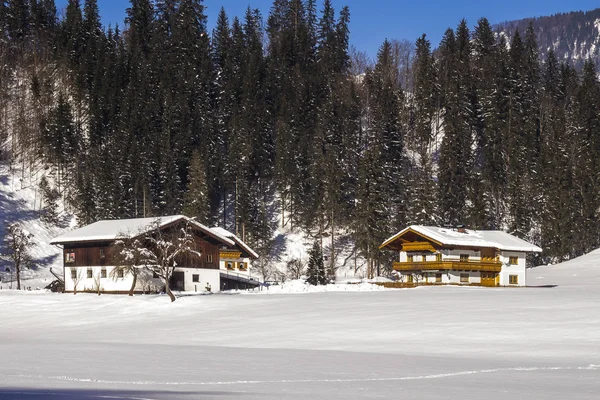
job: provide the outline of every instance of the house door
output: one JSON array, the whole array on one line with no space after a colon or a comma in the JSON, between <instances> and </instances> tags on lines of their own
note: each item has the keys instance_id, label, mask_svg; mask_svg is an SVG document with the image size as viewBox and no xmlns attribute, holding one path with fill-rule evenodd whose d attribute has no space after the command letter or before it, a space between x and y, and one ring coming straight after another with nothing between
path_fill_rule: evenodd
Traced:
<instances>
[{"instance_id":1,"label":"house door","mask_svg":"<svg viewBox=\"0 0 600 400\"><path fill-rule=\"evenodd\" d=\"M171 277L170 282L170 286L171 290L176 291L184 291L185 289L184 272L180 271L174 271Z\"/></svg>"}]
</instances>

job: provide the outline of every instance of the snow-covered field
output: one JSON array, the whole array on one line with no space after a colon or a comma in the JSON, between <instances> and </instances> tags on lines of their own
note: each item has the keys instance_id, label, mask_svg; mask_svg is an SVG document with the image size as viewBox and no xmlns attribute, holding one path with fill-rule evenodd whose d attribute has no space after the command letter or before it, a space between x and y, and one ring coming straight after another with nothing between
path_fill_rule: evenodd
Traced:
<instances>
[{"instance_id":1,"label":"snow-covered field","mask_svg":"<svg viewBox=\"0 0 600 400\"><path fill-rule=\"evenodd\" d=\"M183 297L171 304L165 296L98 296L90 294L67 295L38 292L0 291L0 399L84 398L165 399L371 399L421 398L486 399L600 399L600 250L579 259L560 265L529 270L529 283L549 287L510 289L435 287L400 290L366 291L358 286L352 291L341 291L339 287L323 293L284 293L226 294Z\"/></svg>"}]
</instances>

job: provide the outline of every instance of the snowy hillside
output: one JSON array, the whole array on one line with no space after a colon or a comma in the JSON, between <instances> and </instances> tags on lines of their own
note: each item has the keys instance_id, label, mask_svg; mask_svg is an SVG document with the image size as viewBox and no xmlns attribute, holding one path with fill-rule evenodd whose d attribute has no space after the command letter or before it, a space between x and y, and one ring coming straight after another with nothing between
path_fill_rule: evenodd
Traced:
<instances>
[{"instance_id":1,"label":"snowy hillside","mask_svg":"<svg viewBox=\"0 0 600 400\"><path fill-rule=\"evenodd\" d=\"M423 287L416 289L304 294L224 294L184 297L171 304L165 296L99 296L91 294L68 295L37 292L0 291L0 355L0 398L23 399L59 398L178 399L318 399L399 398L435 398L480 399L483 392L488 400L515 398L537 399L560 398L596 400L599 392L600 347L600 250L567 263L529 270L529 280L541 284L536 288Z\"/></svg>"},{"instance_id":2,"label":"snowy hillside","mask_svg":"<svg viewBox=\"0 0 600 400\"><path fill-rule=\"evenodd\" d=\"M36 183L41 176L42 171L30 174L22 174L20 170L11 171L8 165L0 162L0 238L4 238L7 226L14 222L20 222L23 229L34 235L33 239L34 245L31 250L34 266L33 270L25 270L22 275L23 286L35 288L44 287L55 279L48 270L52 267L56 270L62 271L62 261L59 255L60 249L49 244L50 239L61 234L72 220L71 216L63 212L61 218L64 227L48 226L40 221L40 193ZM12 266L8 262L0 260L0 284L4 289L10 286L11 274L6 272L6 268ZM7 254L4 241L0 239L0 253ZM16 279L13 274L11 278Z\"/></svg>"},{"instance_id":3,"label":"snowy hillside","mask_svg":"<svg viewBox=\"0 0 600 400\"><path fill-rule=\"evenodd\" d=\"M503 23L496 26L496 30L506 35L509 44L517 28L522 38L530 22L533 24L541 54L542 60L550 50L554 51L558 59L569 63L580 69L586 59L590 58L598 65L600 58L600 8L585 12L579 11L536 18L531 18Z\"/></svg>"}]
</instances>

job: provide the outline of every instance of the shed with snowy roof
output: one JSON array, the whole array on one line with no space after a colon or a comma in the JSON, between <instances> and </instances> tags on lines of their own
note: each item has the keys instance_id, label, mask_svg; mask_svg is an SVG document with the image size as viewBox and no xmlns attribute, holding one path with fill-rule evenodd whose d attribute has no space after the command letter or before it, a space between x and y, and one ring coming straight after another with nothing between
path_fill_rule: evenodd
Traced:
<instances>
[{"instance_id":1,"label":"shed with snowy roof","mask_svg":"<svg viewBox=\"0 0 600 400\"><path fill-rule=\"evenodd\" d=\"M398 272L401 280L409 285L430 284L444 284L498 286L526 286L526 254L540 252L541 248L503 231L479 230L470 230L463 227L449 228L414 225L404 229L384 242L380 248L399 252L399 258L393 265L394 270Z\"/></svg>"},{"instance_id":2,"label":"shed with snowy roof","mask_svg":"<svg viewBox=\"0 0 600 400\"><path fill-rule=\"evenodd\" d=\"M190 228L200 257L185 257L176 267L169 281L172 290L200 292L208 290L217 292L223 288L221 276L220 257L222 252L239 250L239 244L225 235L219 230L214 230L183 215L159 217L99 221L64 234L54 239L49 243L63 246L63 262L65 291L98 291L106 293L127 293L134 282L134 277L126 271L117 271L117 276L113 273L115 269L114 245L116 241L140 237L154 230L163 232L176 229L185 224ZM159 278L151 274L136 281L135 292L160 291L163 285Z\"/></svg>"}]
</instances>

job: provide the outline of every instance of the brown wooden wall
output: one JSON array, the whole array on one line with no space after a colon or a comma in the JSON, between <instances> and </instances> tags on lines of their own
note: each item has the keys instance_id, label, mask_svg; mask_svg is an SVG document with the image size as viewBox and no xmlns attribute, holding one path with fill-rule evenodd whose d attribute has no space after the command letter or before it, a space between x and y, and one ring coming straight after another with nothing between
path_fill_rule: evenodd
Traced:
<instances>
[{"instance_id":1,"label":"brown wooden wall","mask_svg":"<svg viewBox=\"0 0 600 400\"><path fill-rule=\"evenodd\" d=\"M65 267L77 267L113 265L111 257L111 242L104 243L79 243L65 244L63 250L63 262ZM208 242L200 237L196 237L196 243L202 255L201 260L194 256L185 255L176 261L179 267L192 268L219 269L219 262L220 246ZM75 253L75 263L66 263L66 255L69 253ZM101 249L104 253L104 257L101 257ZM212 256L212 262L210 257L208 256Z\"/></svg>"},{"instance_id":2,"label":"brown wooden wall","mask_svg":"<svg viewBox=\"0 0 600 400\"><path fill-rule=\"evenodd\" d=\"M110 265L110 250L109 243L75 243L64 245L63 252L63 264L68 267L93 266ZM75 253L75 263L66 263L66 255L69 253ZM101 250L104 250L104 257L101 257Z\"/></svg>"}]
</instances>

